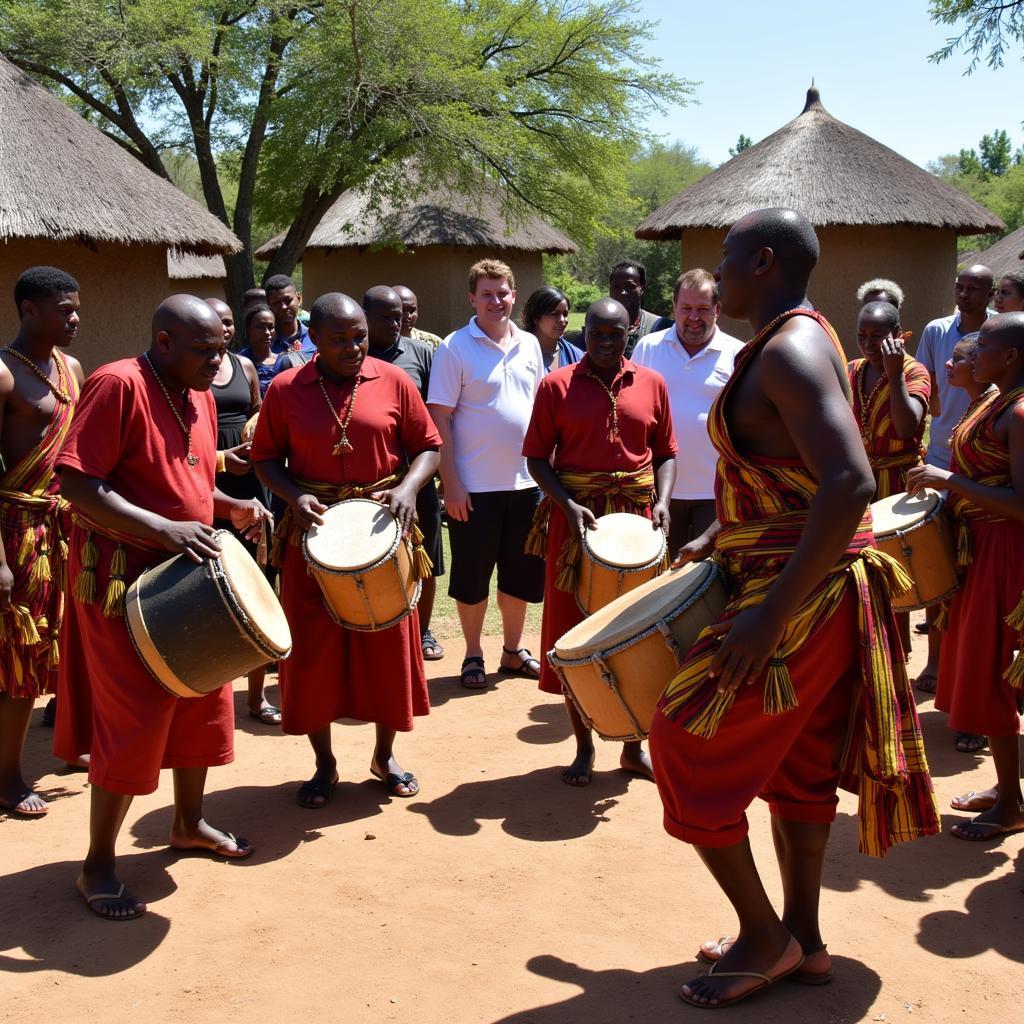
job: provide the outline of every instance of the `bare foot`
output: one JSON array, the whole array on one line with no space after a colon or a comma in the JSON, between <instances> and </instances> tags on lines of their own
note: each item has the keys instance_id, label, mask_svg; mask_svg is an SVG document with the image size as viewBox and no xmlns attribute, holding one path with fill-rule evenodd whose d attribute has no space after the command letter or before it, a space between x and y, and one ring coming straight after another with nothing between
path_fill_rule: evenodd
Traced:
<instances>
[{"instance_id":1,"label":"bare foot","mask_svg":"<svg viewBox=\"0 0 1024 1024\"><path fill-rule=\"evenodd\" d=\"M252 855L254 848L244 839L235 837L232 833L216 829L201 819L194 828L186 832L180 832L172 828L169 844L172 849L183 852L194 851L208 851L213 854L228 859L243 859Z\"/></svg>"},{"instance_id":2,"label":"bare foot","mask_svg":"<svg viewBox=\"0 0 1024 1024\"><path fill-rule=\"evenodd\" d=\"M803 964L804 954L796 939L789 935L784 945L777 941L759 943L745 942L742 936L730 944L728 950L712 968L710 973L683 986L679 995L685 1001L696 1006L720 1006L741 1001L798 969ZM715 973L719 968L721 976L717 977Z\"/></svg>"},{"instance_id":3,"label":"bare foot","mask_svg":"<svg viewBox=\"0 0 1024 1024\"><path fill-rule=\"evenodd\" d=\"M4 809L10 813L24 817L42 817L48 813L49 805L37 794L30 789L20 777L11 782L9 786L5 787L0 795L0 809Z\"/></svg>"},{"instance_id":4,"label":"bare foot","mask_svg":"<svg viewBox=\"0 0 1024 1024\"><path fill-rule=\"evenodd\" d=\"M413 797L419 793L419 782L413 774L403 770L393 755L386 762L382 762L375 753L370 769L371 774L385 784L391 795L403 798Z\"/></svg>"},{"instance_id":5,"label":"bare foot","mask_svg":"<svg viewBox=\"0 0 1024 1024\"><path fill-rule=\"evenodd\" d=\"M966 812L978 812L988 810L994 806L998 798L998 786L990 789L978 791L971 791L967 793L953 798L950 802L950 806L954 809Z\"/></svg>"},{"instance_id":6,"label":"bare foot","mask_svg":"<svg viewBox=\"0 0 1024 1024\"><path fill-rule=\"evenodd\" d=\"M562 781L568 785L582 787L590 784L595 760L595 753L592 749L578 749L576 759L562 771Z\"/></svg>"},{"instance_id":7,"label":"bare foot","mask_svg":"<svg viewBox=\"0 0 1024 1024\"><path fill-rule=\"evenodd\" d=\"M1008 835L1024 831L1024 810L1014 802L1001 805L998 800L993 806L970 821L952 826L951 832L957 838L970 841L982 841L1001 838Z\"/></svg>"},{"instance_id":8,"label":"bare foot","mask_svg":"<svg viewBox=\"0 0 1024 1024\"><path fill-rule=\"evenodd\" d=\"M623 749L620 759L620 768L628 772L639 775L653 781L654 779L653 767L648 753L639 742L627 742L623 744Z\"/></svg>"},{"instance_id":9,"label":"bare foot","mask_svg":"<svg viewBox=\"0 0 1024 1024\"><path fill-rule=\"evenodd\" d=\"M147 911L146 905L138 900L118 879L112 871L108 873L87 874L84 868L76 882L76 887L86 903L88 909L98 916L108 920L130 920L138 917Z\"/></svg>"}]
</instances>

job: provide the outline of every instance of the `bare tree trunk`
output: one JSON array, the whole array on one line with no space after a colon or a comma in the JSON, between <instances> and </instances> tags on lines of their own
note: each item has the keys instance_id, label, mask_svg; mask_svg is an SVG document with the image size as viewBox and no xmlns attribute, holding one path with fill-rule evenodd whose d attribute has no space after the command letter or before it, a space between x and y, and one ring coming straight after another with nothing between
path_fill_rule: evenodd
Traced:
<instances>
[{"instance_id":1,"label":"bare tree trunk","mask_svg":"<svg viewBox=\"0 0 1024 1024\"><path fill-rule=\"evenodd\" d=\"M265 277L275 274L291 274L313 232L338 197L345 189L345 184L338 184L329 193L320 193L310 187L306 190L299 211L291 225L281 246L271 259Z\"/></svg>"},{"instance_id":2,"label":"bare tree trunk","mask_svg":"<svg viewBox=\"0 0 1024 1024\"><path fill-rule=\"evenodd\" d=\"M244 295L247 290L253 287L253 275L250 251L248 246L239 253L225 256L224 261L226 270L225 291L226 300L235 313L239 334L241 330L241 319L244 303Z\"/></svg>"}]
</instances>

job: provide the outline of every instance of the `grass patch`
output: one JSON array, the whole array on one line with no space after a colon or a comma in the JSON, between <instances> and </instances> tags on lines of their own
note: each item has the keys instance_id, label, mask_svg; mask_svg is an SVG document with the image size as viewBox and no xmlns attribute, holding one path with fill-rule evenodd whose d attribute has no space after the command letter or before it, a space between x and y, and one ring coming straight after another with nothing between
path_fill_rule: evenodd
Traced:
<instances>
[{"instance_id":1,"label":"grass patch","mask_svg":"<svg viewBox=\"0 0 1024 1024\"><path fill-rule=\"evenodd\" d=\"M582 331L584 324L586 313L582 312L570 312L568 322L567 331Z\"/></svg>"},{"instance_id":2,"label":"grass patch","mask_svg":"<svg viewBox=\"0 0 1024 1024\"><path fill-rule=\"evenodd\" d=\"M439 639L446 640L461 638L461 629L455 602L448 594L448 574L451 564L451 552L447 527L441 529L446 569L446 575L438 578L436 599L431 622L431 629ZM501 637L502 633L500 615L496 600L496 586L497 572L492 575L489 593L489 601L484 627L484 636ZM542 604L527 605L525 634L539 636L541 626Z\"/></svg>"}]
</instances>

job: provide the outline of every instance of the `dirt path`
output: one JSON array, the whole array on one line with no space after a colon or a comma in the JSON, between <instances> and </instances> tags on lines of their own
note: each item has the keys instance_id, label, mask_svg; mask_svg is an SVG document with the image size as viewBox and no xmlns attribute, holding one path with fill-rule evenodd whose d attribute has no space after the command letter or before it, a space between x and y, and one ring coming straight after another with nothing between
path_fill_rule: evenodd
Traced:
<instances>
[{"instance_id":1,"label":"dirt path","mask_svg":"<svg viewBox=\"0 0 1024 1024\"><path fill-rule=\"evenodd\" d=\"M44 821L0 820L0 968L4 970L2 1020L84 1024L91 1020L232 1024L236 1022L317 1020L422 1024L595 1024L694 1018L675 996L676 987L699 970L692 957L700 941L732 930L734 919L692 851L664 835L655 786L615 771L616 747L602 744L593 786L578 790L561 785L557 771L572 749L561 707L525 680L497 677L489 692L469 693L458 686L459 645L450 640L448 658L431 666L434 713L400 741L399 756L422 779L422 794L412 801L392 799L367 774L373 733L367 725L334 727L343 781L328 809L304 811L293 801L297 783L311 772L306 741L279 735L244 716L244 696L236 684L237 744L235 764L212 772L207 818L252 840L258 853L242 865L168 852L170 781L132 806L123 836L122 876L151 906L141 921L110 925L87 914L72 887L87 835L88 795L83 774L59 775L37 712L27 749L27 770L55 806ZM1019 1019L1024 935L1024 837L997 844L967 844L944 835L897 850L881 863L856 854L855 802L844 794L826 867L822 928L835 956L836 982L818 990L787 984L728 1015L737 1022L973 1021ZM955 753L941 714L921 705L941 807L955 794L990 782L989 758ZM759 805L750 813L755 853L767 868L772 861L765 809ZM496 668L499 643L488 646L487 663ZM769 890L778 895L777 880L767 871Z\"/></svg>"}]
</instances>

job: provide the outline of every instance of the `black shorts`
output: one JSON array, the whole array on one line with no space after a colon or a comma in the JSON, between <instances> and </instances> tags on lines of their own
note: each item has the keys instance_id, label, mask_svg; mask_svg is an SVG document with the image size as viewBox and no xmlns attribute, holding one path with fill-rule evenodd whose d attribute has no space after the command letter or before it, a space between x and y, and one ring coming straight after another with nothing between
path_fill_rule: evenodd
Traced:
<instances>
[{"instance_id":1,"label":"black shorts","mask_svg":"<svg viewBox=\"0 0 1024 1024\"><path fill-rule=\"evenodd\" d=\"M671 557L675 558L680 547L703 534L715 519L716 508L714 499L701 500L679 499L670 499L670 527L668 543Z\"/></svg>"},{"instance_id":2,"label":"black shorts","mask_svg":"<svg viewBox=\"0 0 1024 1024\"><path fill-rule=\"evenodd\" d=\"M433 563L432 577L443 576L445 571L442 537L442 519L435 479L431 478L419 491L417 497L417 521L423 536L423 547Z\"/></svg>"},{"instance_id":3,"label":"black shorts","mask_svg":"<svg viewBox=\"0 0 1024 1024\"><path fill-rule=\"evenodd\" d=\"M457 601L467 604L476 604L488 598L490 580L495 568L498 572L497 585L500 592L527 602L538 603L543 600L545 567L542 559L525 553L525 545L541 495L538 487L523 490L469 493L473 508L468 521L463 522L447 517L452 561L448 594Z\"/></svg>"}]
</instances>

